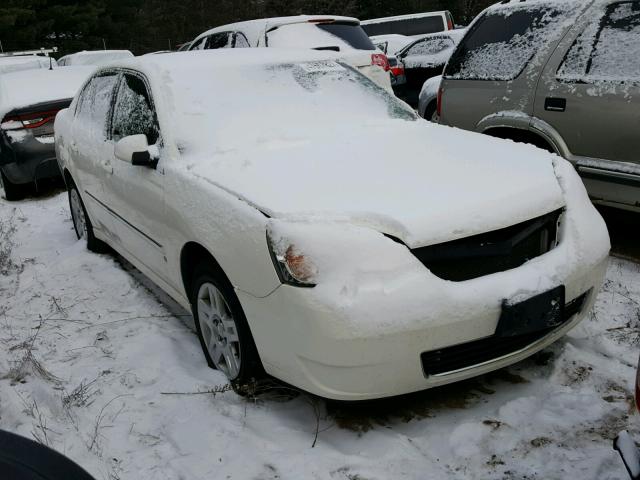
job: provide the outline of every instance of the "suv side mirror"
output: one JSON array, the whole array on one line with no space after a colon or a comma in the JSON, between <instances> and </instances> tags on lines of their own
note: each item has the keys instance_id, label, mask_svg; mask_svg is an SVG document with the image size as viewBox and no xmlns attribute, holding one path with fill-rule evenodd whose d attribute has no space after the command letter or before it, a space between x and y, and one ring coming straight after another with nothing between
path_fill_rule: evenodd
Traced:
<instances>
[{"instance_id":1,"label":"suv side mirror","mask_svg":"<svg viewBox=\"0 0 640 480\"><path fill-rule=\"evenodd\" d=\"M118 159L136 166L154 166L154 162L149 151L147 136L143 134L138 134L125 137L119 140L115 145L115 155Z\"/></svg>"}]
</instances>

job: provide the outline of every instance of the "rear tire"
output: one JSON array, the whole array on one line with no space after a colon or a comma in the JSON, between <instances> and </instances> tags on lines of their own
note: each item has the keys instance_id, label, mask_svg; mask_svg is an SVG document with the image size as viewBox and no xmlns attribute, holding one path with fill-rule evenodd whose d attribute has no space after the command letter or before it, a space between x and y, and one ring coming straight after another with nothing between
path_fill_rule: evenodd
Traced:
<instances>
[{"instance_id":1,"label":"rear tire","mask_svg":"<svg viewBox=\"0 0 640 480\"><path fill-rule=\"evenodd\" d=\"M0 186L2 186L4 191L4 198L8 201L16 201L24 198L25 194L25 187L21 185L15 184L9 181L3 171L0 168Z\"/></svg>"},{"instance_id":2,"label":"rear tire","mask_svg":"<svg viewBox=\"0 0 640 480\"><path fill-rule=\"evenodd\" d=\"M71 184L68 191L70 210L75 232L78 240L86 239L87 250L97 253L103 253L108 250L108 246L103 242L95 237L92 224L79 193L75 184Z\"/></svg>"},{"instance_id":3,"label":"rear tire","mask_svg":"<svg viewBox=\"0 0 640 480\"><path fill-rule=\"evenodd\" d=\"M209 264L201 264L194 273L189 294L196 331L206 360L209 367L219 370L227 377L235 392L243 396L250 394L256 384L265 377L265 373L243 310L232 286L223 274Z\"/></svg>"}]
</instances>

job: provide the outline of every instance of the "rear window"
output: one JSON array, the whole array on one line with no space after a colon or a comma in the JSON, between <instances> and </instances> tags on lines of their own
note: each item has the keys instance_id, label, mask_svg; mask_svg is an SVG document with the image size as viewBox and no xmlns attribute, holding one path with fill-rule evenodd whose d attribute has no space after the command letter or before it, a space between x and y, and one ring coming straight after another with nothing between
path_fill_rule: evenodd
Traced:
<instances>
[{"instance_id":1,"label":"rear window","mask_svg":"<svg viewBox=\"0 0 640 480\"><path fill-rule=\"evenodd\" d=\"M558 72L558 79L565 81L590 82L595 81L640 81L640 1L616 3L608 6L602 18L598 18L584 30L571 47Z\"/></svg>"},{"instance_id":2,"label":"rear window","mask_svg":"<svg viewBox=\"0 0 640 480\"><path fill-rule=\"evenodd\" d=\"M362 26L367 35L371 36L388 34L413 35L418 35L441 32L446 29L442 15L438 14L433 16L393 20L377 21L374 23L370 23Z\"/></svg>"},{"instance_id":3,"label":"rear window","mask_svg":"<svg viewBox=\"0 0 640 480\"><path fill-rule=\"evenodd\" d=\"M342 22L334 22L332 23L299 23L281 26L267 32L267 45L271 47L325 49L334 50L354 49L361 50L375 50L375 47L364 31L358 24Z\"/></svg>"},{"instance_id":4,"label":"rear window","mask_svg":"<svg viewBox=\"0 0 640 480\"><path fill-rule=\"evenodd\" d=\"M446 79L495 80L506 81L515 79L520 75L536 53L545 45L551 41L560 38L572 8L568 5L554 5L549 2L541 6L525 6L517 8L499 8L489 11L473 25L449 61L445 74Z\"/></svg>"}]
</instances>

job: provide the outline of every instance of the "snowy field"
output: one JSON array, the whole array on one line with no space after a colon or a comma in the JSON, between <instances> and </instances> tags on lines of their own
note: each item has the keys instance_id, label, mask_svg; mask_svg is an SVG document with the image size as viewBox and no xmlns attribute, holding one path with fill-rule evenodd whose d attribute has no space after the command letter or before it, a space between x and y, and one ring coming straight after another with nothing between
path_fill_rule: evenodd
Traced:
<instances>
[{"instance_id":1,"label":"snowy field","mask_svg":"<svg viewBox=\"0 0 640 480\"><path fill-rule=\"evenodd\" d=\"M38 439L71 457L100 480L227 479L335 479L358 480L393 479L625 479L626 471L610 444L618 431L626 428L640 439L640 426L632 405L633 382L638 354L640 315L640 265L612 258L607 280L592 316L563 340L530 359L511 368L463 383L402 398L354 406L328 404L307 395L274 390L247 401L224 389L224 375L207 368L189 316L162 297L158 291L115 256L91 254L75 239L65 193L57 192L49 196L10 204L0 200L0 428Z\"/></svg>"}]
</instances>

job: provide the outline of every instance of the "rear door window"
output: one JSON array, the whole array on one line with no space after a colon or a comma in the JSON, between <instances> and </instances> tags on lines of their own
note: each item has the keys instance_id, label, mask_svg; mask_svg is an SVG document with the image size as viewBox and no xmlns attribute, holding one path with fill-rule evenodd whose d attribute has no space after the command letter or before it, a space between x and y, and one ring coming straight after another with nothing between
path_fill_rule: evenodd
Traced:
<instances>
[{"instance_id":1,"label":"rear door window","mask_svg":"<svg viewBox=\"0 0 640 480\"><path fill-rule=\"evenodd\" d=\"M78 99L76 110L76 115L81 124L88 126L100 137L106 137L108 129L108 121L113 100L114 91L118 81L119 75L115 72L111 73L101 74L92 78L83 90Z\"/></svg>"},{"instance_id":2,"label":"rear door window","mask_svg":"<svg viewBox=\"0 0 640 480\"><path fill-rule=\"evenodd\" d=\"M251 46L250 45L245 35L241 32L236 32L235 35L234 44L234 48L248 48Z\"/></svg>"},{"instance_id":3,"label":"rear door window","mask_svg":"<svg viewBox=\"0 0 640 480\"><path fill-rule=\"evenodd\" d=\"M416 43L406 51L406 56L424 56L435 55L449 49L451 49L455 46L454 41L448 38L443 37L439 38L429 38Z\"/></svg>"},{"instance_id":4,"label":"rear door window","mask_svg":"<svg viewBox=\"0 0 640 480\"><path fill-rule=\"evenodd\" d=\"M233 33L231 32L222 32L220 33L213 34L208 37L206 44L204 48L207 49L213 49L230 48L232 47Z\"/></svg>"},{"instance_id":5,"label":"rear door window","mask_svg":"<svg viewBox=\"0 0 640 480\"><path fill-rule=\"evenodd\" d=\"M565 81L581 82L606 81L623 82L628 81L636 82L640 80L640 1L614 3L608 6L604 15L586 28L576 40L568 52L558 71L558 79Z\"/></svg>"},{"instance_id":6,"label":"rear door window","mask_svg":"<svg viewBox=\"0 0 640 480\"><path fill-rule=\"evenodd\" d=\"M564 30L564 24L573 7L548 4L544 6L531 6L525 4L521 7L496 8L489 11L473 25L451 58L445 73L446 78L459 79L508 81L517 78L540 49L551 41L558 39Z\"/></svg>"}]
</instances>

